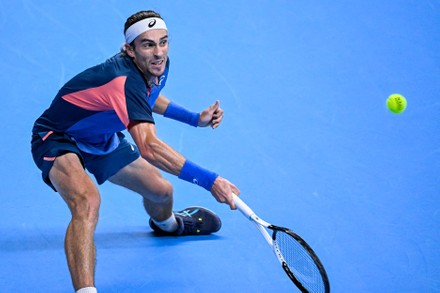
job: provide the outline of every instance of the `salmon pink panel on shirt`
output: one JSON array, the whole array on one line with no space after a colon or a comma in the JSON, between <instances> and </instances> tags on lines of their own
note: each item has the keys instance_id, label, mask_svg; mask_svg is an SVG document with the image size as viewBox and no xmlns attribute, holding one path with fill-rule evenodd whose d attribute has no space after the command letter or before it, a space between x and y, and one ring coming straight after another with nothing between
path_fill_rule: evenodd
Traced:
<instances>
[{"instance_id":1,"label":"salmon pink panel on shirt","mask_svg":"<svg viewBox=\"0 0 440 293\"><path fill-rule=\"evenodd\" d=\"M126 76L120 76L101 86L87 89L71 93L63 96L62 98L70 103L87 110L94 111L102 111L115 110L119 118L126 127L129 124L125 93L125 88Z\"/></svg>"}]
</instances>

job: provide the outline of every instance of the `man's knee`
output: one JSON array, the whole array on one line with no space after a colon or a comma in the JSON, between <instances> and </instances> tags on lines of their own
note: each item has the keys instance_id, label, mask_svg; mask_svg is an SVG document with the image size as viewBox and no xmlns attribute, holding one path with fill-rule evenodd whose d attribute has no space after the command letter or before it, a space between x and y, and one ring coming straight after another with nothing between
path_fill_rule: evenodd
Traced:
<instances>
[{"instance_id":1,"label":"man's knee","mask_svg":"<svg viewBox=\"0 0 440 293\"><path fill-rule=\"evenodd\" d=\"M162 185L161 191L157 194L155 195L156 201L156 202L161 203L170 202L168 201L172 200L173 192L173 187L171 183L167 180L163 178L162 177L161 187Z\"/></svg>"},{"instance_id":2,"label":"man's knee","mask_svg":"<svg viewBox=\"0 0 440 293\"><path fill-rule=\"evenodd\" d=\"M85 221L93 225L96 225L99 215L100 201L101 203L99 194L93 190L84 190L77 192L71 196L67 203L69 207L72 214L72 219L78 220Z\"/></svg>"},{"instance_id":3,"label":"man's knee","mask_svg":"<svg viewBox=\"0 0 440 293\"><path fill-rule=\"evenodd\" d=\"M57 158L49 174L50 179L55 188L63 198L67 204L74 220L80 220L89 222L92 224L96 224L98 217L100 202L100 197L98 189L84 169L78 156L73 153L68 153Z\"/></svg>"},{"instance_id":4,"label":"man's knee","mask_svg":"<svg viewBox=\"0 0 440 293\"><path fill-rule=\"evenodd\" d=\"M173 187L171 183L167 180L163 178L158 179L160 180L156 184L156 188L155 188L147 194L143 195L144 199L159 204L168 203L172 200L173 194Z\"/></svg>"}]
</instances>

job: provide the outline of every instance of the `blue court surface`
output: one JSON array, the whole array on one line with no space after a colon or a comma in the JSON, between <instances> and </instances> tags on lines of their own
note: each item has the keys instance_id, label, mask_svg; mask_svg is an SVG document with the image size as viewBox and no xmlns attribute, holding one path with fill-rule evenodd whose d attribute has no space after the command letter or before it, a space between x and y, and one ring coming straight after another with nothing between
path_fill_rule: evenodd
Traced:
<instances>
[{"instance_id":1,"label":"blue court surface","mask_svg":"<svg viewBox=\"0 0 440 293\"><path fill-rule=\"evenodd\" d=\"M223 124L216 130L189 127L162 117L156 117L158 135L185 156L229 179L241 189L243 199L265 220L294 230L309 242L321 259L329 275L332 291L345 293L440 292L440 0L338 1L319 0L281 1L123 1L111 0L85 1L12 1L0 0L1 88L2 92L1 127L0 292L73 292L63 249L63 237L71 215L61 198L44 184L30 154L30 133L33 122L46 108L60 87L73 76L88 67L99 63L116 53L123 42L122 28L127 17L140 10L153 9L162 14L169 27L171 71L163 94L194 111L200 111L219 98L225 113ZM218 234L203 237L159 238L153 236L139 196L109 183L100 186L102 204L96 236L98 255L96 282L99 292L299 292L286 276L261 235L240 213L218 203L203 189L165 174L175 187L175 210L195 205L208 207L221 216L224 225ZM403 114L393 114L384 106L387 96L398 92L407 98L408 106Z\"/></svg>"}]
</instances>

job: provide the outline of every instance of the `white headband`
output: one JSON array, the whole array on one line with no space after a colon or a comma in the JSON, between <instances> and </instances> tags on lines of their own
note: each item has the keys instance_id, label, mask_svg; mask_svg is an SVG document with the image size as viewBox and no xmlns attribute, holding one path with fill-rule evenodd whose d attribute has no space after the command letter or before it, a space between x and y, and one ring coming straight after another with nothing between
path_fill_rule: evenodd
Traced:
<instances>
[{"instance_id":1,"label":"white headband","mask_svg":"<svg viewBox=\"0 0 440 293\"><path fill-rule=\"evenodd\" d=\"M125 37L126 43L130 44L137 37L141 34L147 31L155 29L163 29L167 30L167 28L165 22L160 18L154 17L152 18L146 18L135 23L128 28L125 33Z\"/></svg>"}]
</instances>

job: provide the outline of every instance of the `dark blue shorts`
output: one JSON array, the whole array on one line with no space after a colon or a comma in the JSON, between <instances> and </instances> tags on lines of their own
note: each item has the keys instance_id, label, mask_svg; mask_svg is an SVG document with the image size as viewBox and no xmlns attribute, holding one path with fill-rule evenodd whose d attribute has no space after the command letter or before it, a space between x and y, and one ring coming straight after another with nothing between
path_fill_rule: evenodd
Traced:
<instances>
[{"instance_id":1,"label":"dark blue shorts","mask_svg":"<svg viewBox=\"0 0 440 293\"><path fill-rule=\"evenodd\" d=\"M121 169L135 160L140 156L138 149L135 145L128 142L122 133L117 133L121 143L115 150L108 154L104 155L94 155L83 152L78 148L75 142L69 137L61 133L53 133L49 132L45 135L33 134L31 143L32 147L32 153L34 161L38 167L42 172L42 178L51 188L55 190L49 178L49 172L53 165L55 158L66 153L73 153L77 154L85 168L95 177L98 184L104 183L107 179L115 174Z\"/></svg>"}]
</instances>

